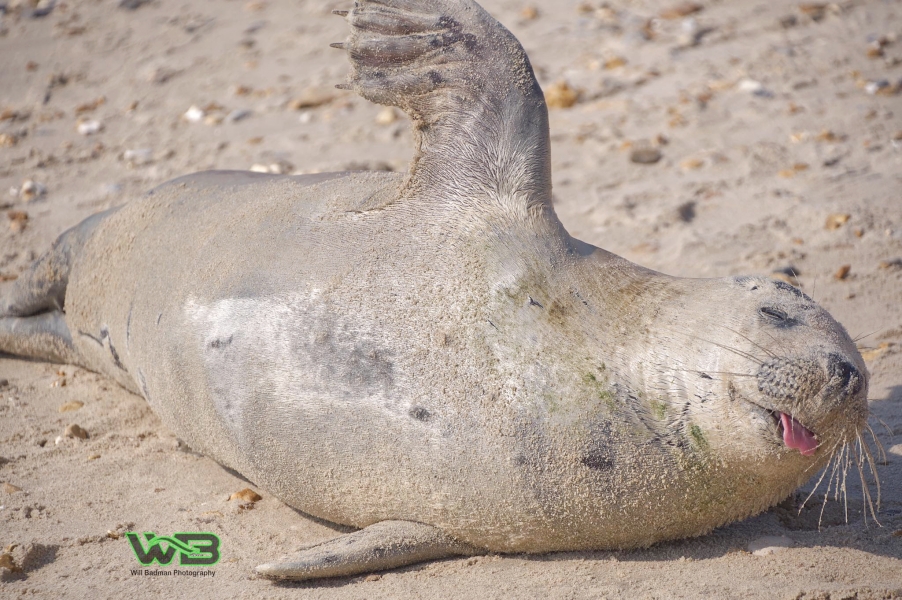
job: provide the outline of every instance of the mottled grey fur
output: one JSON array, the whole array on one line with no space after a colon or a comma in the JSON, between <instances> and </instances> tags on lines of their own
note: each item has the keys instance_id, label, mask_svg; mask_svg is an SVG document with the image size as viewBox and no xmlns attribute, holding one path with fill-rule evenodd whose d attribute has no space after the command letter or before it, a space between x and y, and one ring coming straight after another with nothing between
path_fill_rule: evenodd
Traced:
<instances>
[{"instance_id":1,"label":"mottled grey fur","mask_svg":"<svg viewBox=\"0 0 902 600\"><path fill-rule=\"evenodd\" d=\"M67 233L18 285L2 307L0 347L8 352L71 362L107 375L148 401L163 422L194 448L243 474L290 505L330 521L367 529L259 570L266 576L303 578L354 573L461 553L627 548L693 535L764 510L792 492L858 432L866 417L867 370L846 331L808 297L790 286L762 278L678 279L648 270L568 236L551 206L549 143L544 100L523 50L510 33L470 0L365 0L346 15L352 34L344 44L354 66L348 85L370 100L403 108L413 119L417 151L408 174L346 173L291 177L229 172L200 173L173 181L116 210L93 218ZM821 446L811 458L783 446L778 413L789 413L817 436Z\"/></svg>"}]
</instances>

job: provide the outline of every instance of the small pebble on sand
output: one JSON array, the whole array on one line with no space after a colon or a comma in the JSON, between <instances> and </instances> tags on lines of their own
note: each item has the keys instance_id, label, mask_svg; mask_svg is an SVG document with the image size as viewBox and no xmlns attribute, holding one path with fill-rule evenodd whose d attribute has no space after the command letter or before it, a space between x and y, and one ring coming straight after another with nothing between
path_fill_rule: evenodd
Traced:
<instances>
[{"instance_id":1,"label":"small pebble on sand","mask_svg":"<svg viewBox=\"0 0 902 600\"><path fill-rule=\"evenodd\" d=\"M196 123L202 121L206 113L200 108L193 104L183 115L183 119L187 121L192 123Z\"/></svg>"},{"instance_id":2,"label":"small pebble on sand","mask_svg":"<svg viewBox=\"0 0 902 600\"><path fill-rule=\"evenodd\" d=\"M3 491L7 494L12 494L17 493L22 491L22 488L7 482L3 482L2 487Z\"/></svg>"},{"instance_id":3,"label":"small pebble on sand","mask_svg":"<svg viewBox=\"0 0 902 600\"><path fill-rule=\"evenodd\" d=\"M78 123L76 129L79 134L87 136L96 134L103 130L103 124L97 120L86 120Z\"/></svg>"},{"instance_id":4,"label":"small pebble on sand","mask_svg":"<svg viewBox=\"0 0 902 600\"><path fill-rule=\"evenodd\" d=\"M662 10L659 14L660 18L668 20L673 20L680 19L699 12L705 8L701 5L693 2L685 2Z\"/></svg>"},{"instance_id":5,"label":"small pebble on sand","mask_svg":"<svg viewBox=\"0 0 902 600\"><path fill-rule=\"evenodd\" d=\"M658 162L662 157L661 151L657 148L645 146L633 149L630 154L630 161L639 164L653 164Z\"/></svg>"},{"instance_id":6,"label":"small pebble on sand","mask_svg":"<svg viewBox=\"0 0 902 600\"><path fill-rule=\"evenodd\" d=\"M821 21L825 15L828 5L824 3L802 3L798 5L799 12L815 21Z\"/></svg>"},{"instance_id":7,"label":"small pebble on sand","mask_svg":"<svg viewBox=\"0 0 902 600\"><path fill-rule=\"evenodd\" d=\"M741 91L748 92L754 92L759 90L763 88L763 84L759 81L748 79L743 79L737 84L737 88Z\"/></svg>"},{"instance_id":8,"label":"small pebble on sand","mask_svg":"<svg viewBox=\"0 0 902 600\"><path fill-rule=\"evenodd\" d=\"M135 10L147 3L151 0L119 0L118 7L123 9L130 10Z\"/></svg>"},{"instance_id":9,"label":"small pebble on sand","mask_svg":"<svg viewBox=\"0 0 902 600\"><path fill-rule=\"evenodd\" d=\"M0 568L4 568L14 572L21 571L21 568L17 566L11 554L7 552L3 552L5 553L0 554Z\"/></svg>"},{"instance_id":10,"label":"small pebble on sand","mask_svg":"<svg viewBox=\"0 0 902 600\"><path fill-rule=\"evenodd\" d=\"M45 195L46 193L46 187L43 185L30 179L24 181L18 192L19 198L25 202L29 202Z\"/></svg>"},{"instance_id":11,"label":"small pebble on sand","mask_svg":"<svg viewBox=\"0 0 902 600\"><path fill-rule=\"evenodd\" d=\"M559 81L550 85L545 91L546 104L551 108L568 108L573 106L578 100L580 95L579 91L574 89L566 81Z\"/></svg>"},{"instance_id":12,"label":"small pebble on sand","mask_svg":"<svg viewBox=\"0 0 902 600\"><path fill-rule=\"evenodd\" d=\"M696 158L690 158L684 160L680 162L680 167L685 170L695 170L700 168L704 165L704 161Z\"/></svg>"},{"instance_id":13,"label":"small pebble on sand","mask_svg":"<svg viewBox=\"0 0 902 600\"><path fill-rule=\"evenodd\" d=\"M263 498L257 493L249 488L244 489L234 493L230 495L229 500L239 500L243 502L257 502Z\"/></svg>"},{"instance_id":14,"label":"small pebble on sand","mask_svg":"<svg viewBox=\"0 0 902 600\"><path fill-rule=\"evenodd\" d=\"M288 103L288 109L297 111L305 109L318 107L328 103L336 98L336 94L332 89L328 90L314 87L304 90L299 96Z\"/></svg>"},{"instance_id":15,"label":"small pebble on sand","mask_svg":"<svg viewBox=\"0 0 902 600\"><path fill-rule=\"evenodd\" d=\"M88 432L77 424L71 424L67 426L64 432L64 436L70 438L87 439L89 436Z\"/></svg>"},{"instance_id":16,"label":"small pebble on sand","mask_svg":"<svg viewBox=\"0 0 902 600\"><path fill-rule=\"evenodd\" d=\"M391 124L398 120L398 116L396 112L393 107L384 107L377 115L375 120L376 124L385 125Z\"/></svg>"},{"instance_id":17,"label":"small pebble on sand","mask_svg":"<svg viewBox=\"0 0 902 600\"><path fill-rule=\"evenodd\" d=\"M251 111L244 109L235 109L228 113L228 115L224 118L228 122L237 122L243 120L251 115Z\"/></svg>"},{"instance_id":18,"label":"small pebble on sand","mask_svg":"<svg viewBox=\"0 0 902 600\"><path fill-rule=\"evenodd\" d=\"M93 111L106 102L106 98L104 96L100 96L92 101L78 105L75 109L75 114L80 114Z\"/></svg>"},{"instance_id":19,"label":"small pebble on sand","mask_svg":"<svg viewBox=\"0 0 902 600\"><path fill-rule=\"evenodd\" d=\"M137 149L131 149L123 151L122 160L125 162L131 167L147 165L153 161L153 151L149 148L139 148Z\"/></svg>"},{"instance_id":20,"label":"small pebble on sand","mask_svg":"<svg viewBox=\"0 0 902 600\"><path fill-rule=\"evenodd\" d=\"M843 213L835 213L828 216L825 223L825 228L829 230L834 230L838 229L851 219L851 215Z\"/></svg>"},{"instance_id":21,"label":"small pebble on sand","mask_svg":"<svg viewBox=\"0 0 902 600\"><path fill-rule=\"evenodd\" d=\"M21 232L26 228L29 217L28 213L23 211L17 211L13 210L7 212L7 217L9 220L9 225L12 232L17 233Z\"/></svg>"},{"instance_id":22,"label":"small pebble on sand","mask_svg":"<svg viewBox=\"0 0 902 600\"><path fill-rule=\"evenodd\" d=\"M84 403L80 401L70 401L60 405L58 411L61 413L75 411L83 407Z\"/></svg>"}]
</instances>

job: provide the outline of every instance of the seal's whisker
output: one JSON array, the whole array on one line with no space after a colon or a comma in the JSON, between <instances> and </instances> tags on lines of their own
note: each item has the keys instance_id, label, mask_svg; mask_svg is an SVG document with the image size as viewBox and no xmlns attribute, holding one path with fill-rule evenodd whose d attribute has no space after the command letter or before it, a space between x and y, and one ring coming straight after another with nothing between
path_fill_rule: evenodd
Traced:
<instances>
[{"instance_id":1,"label":"seal's whisker","mask_svg":"<svg viewBox=\"0 0 902 600\"><path fill-rule=\"evenodd\" d=\"M885 449L883 445L877 437L872 427L867 423L863 426L865 426L870 434L872 438L879 453L878 455L880 459L879 463L884 465L887 464L887 459ZM887 425L881 421L881 423L889 429Z\"/></svg>"},{"instance_id":2,"label":"seal's whisker","mask_svg":"<svg viewBox=\"0 0 902 600\"><path fill-rule=\"evenodd\" d=\"M892 437L894 434L893 429L888 426L883 420L875 416L873 418L877 420L884 427L888 434ZM880 445L881 450L882 450L882 446L883 445L878 442ZM872 399L868 399L869 403Z\"/></svg>"},{"instance_id":3,"label":"seal's whisker","mask_svg":"<svg viewBox=\"0 0 902 600\"><path fill-rule=\"evenodd\" d=\"M870 449L865 440L859 435L859 441L863 451L864 455L867 459L868 465L874 478L877 491L877 499L876 504L878 511L881 503L881 493L882 495L881 485L876 467L876 462Z\"/></svg>"},{"instance_id":4,"label":"seal's whisker","mask_svg":"<svg viewBox=\"0 0 902 600\"><path fill-rule=\"evenodd\" d=\"M863 339L871 336L881 331L879 329L867 334L861 334L853 338L851 342L856 343L859 341Z\"/></svg>"},{"instance_id":5,"label":"seal's whisker","mask_svg":"<svg viewBox=\"0 0 902 600\"><path fill-rule=\"evenodd\" d=\"M783 347L784 343L780 341L773 335L769 332L765 330L761 332L765 334L766 335L773 341L775 345Z\"/></svg>"},{"instance_id":6,"label":"seal's whisker","mask_svg":"<svg viewBox=\"0 0 902 600\"><path fill-rule=\"evenodd\" d=\"M839 464L838 458L835 454L831 457L830 461L825 469L825 473L830 468L830 475L828 479L827 489L825 491L824 498L819 515L818 524L818 530L821 529L823 514L830 495L830 490L833 485L835 475L836 475Z\"/></svg>"},{"instance_id":7,"label":"seal's whisker","mask_svg":"<svg viewBox=\"0 0 902 600\"><path fill-rule=\"evenodd\" d=\"M755 378L758 375L747 373L741 373L722 371L715 371L691 369L688 368L682 369L659 363L651 363L660 368L675 372L692 373L702 375L724 375Z\"/></svg>"},{"instance_id":8,"label":"seal's whisker","mask_svg":"<svg viewBox=\"0 0 902 600\"><path fill-rule=\"evenodd\" d=\"M872 517L877 524L881 525L877 518L873 500L863 467L862 467L865 456L863 452L861 453L852 444L852 449L855 454L855 459L854 463L858 471L862 486L863 512L865 523L867 526L867 516L869 510ZM858 449L862 448L861 438L858 434Z\"/></svg>"},{"instance_id":9,"label":"seal's whisker","mask_svg":"<svg viewBox=\"0 0 902 600\"><path fill-rule=\"evenodd\" d=\"M760 359L749 353L744 352L734 348L696 336L688 336L721 348L751 361L760 366L764 363Z\"/></svg>"},{"instance_id":10,"label":"seal's whisker","mask_svg":"<svg viewBox=\"0 0 902 600\"><path fill-rule=\"evenodd\" d=\"M839 440L835 442L829 452L830 457L834 456L838 448L843 441ZM813 463L802 472L806 473L815 467L817 463ZM829 462L828 465L824 467L826 471L829 467ZM822 443L819 441L818 447L819 449ZM823 479L823 474L820 478ZM794 416L791 414L790 412L790 416Z\"/></svg>"},{"instance_id":11,"label":"seal's whisker","mask_svg":"<svg viewBox=\"0 0 902 600\"><path fill-rule=\"evenodd\" d=\"M866 526L867 524L867 508L870 497L869 490L861 463L862 458L858 451L853 446L852 449L854 453L855 459L854 463L858 471L862 487L863 515Z\"/></svg>"},{"instance_id":12,"label":"seal's whisker","mask_svg":"<svg viewBox=\"0 0 902 600\"><path fill-rule=\"evenodd\" d=\"M678 335L683 335L688 338L696 340L710 344L736 354L751 361L760 366L764 363L761 359L753 355L725 345L685 332L676 330L671 328L667 328L668 332Z\"/></svg>"},{"instance_id":13,"label":"seal's whisker","mask_svg":"<svg viewBox=\"0 0 902 600\"><path fill-rule=\"evenodd\" d=\"M756 378L757 376L756 374L740 373L721 371L697 371L700 373L711 374L736 376L743 377L747 377Z\"/></svg>"},{"instance_id":14,"label":"seal's whisker","mask_svg":"<svg viewBox=\"0 0 902 600\"><path fill-rule=\"evenodd\" d=\"M772 358L776 358L776 354L764 347L758 344L745 335L727 326L723 326L724 328L741 337L759 349Z\"/></svg>"},{"instance_id":15,"label":"seal's whisker","mask_svg":"<svg viewBox=\"0 0 902 600\"><path fill-rule=\"evenodd\" d=\"M808 501L817 491L827 473L829 469L829 463L825 467L820 477L812 490L801 504L799 510L799 514L801 511L805 506ZM831 450L831 456L835 451L840 442L837 441ZM815 466L812 464L803 472L806 472Z\"/></svg>"},{"instance_id":16,"label":"seal's whisker","mask_svg":"<svg viewBox=\"0 0 902 600\"><path fill-rule=\"evenodd\" d=\"M840 499L840 495L842 480L842 468L841 470L842 461L843 447L834 457L835 484L834 489L834 500L838 502Z\"/></svg>"},{"instance_id":17,"label":"seal's whisker","mask_svg":"<svg viewBox=\"0 0 902 600\"><path fill-rule=\"evenodd\" d=\"M848 496L846 482L849 464L849 453L848 444L844 445L842 450L843 462L843 481L842 485L843 491L843 498L845 522L848 523Z\"/></svg>"}]
</instances>

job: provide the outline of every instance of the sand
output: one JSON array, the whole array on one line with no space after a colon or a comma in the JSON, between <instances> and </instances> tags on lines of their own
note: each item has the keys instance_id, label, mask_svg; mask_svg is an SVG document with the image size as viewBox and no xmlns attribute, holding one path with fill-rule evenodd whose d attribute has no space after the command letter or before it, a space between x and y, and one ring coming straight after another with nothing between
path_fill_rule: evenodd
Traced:
<instances>
[{"instance_id":1,"label":"sand","mask_svg":"<svg viewBox=\"0 0 902 600\"><path fill-rule=\"evenodd\" d=\"M11 597L500 598L902 598L902 94L902 3L857 1L803 6L791 1L704 1L696 6L640 1L528 3L486 0L485 6L520 38L550 99L556 211L572 234L649 267L679 276L706 277L745 273L794 278L857 337L870 371L871 425L885 450L879 525L864 517L859 476L848 473L848 518L842 501L829 500L820 519L824 488L799 512L798 505L812 485L774 510L695 539L662 544L644 551L569 553L541 556L487 556L435 562L367 577L282 585L254 577L253 566L344 530L299 514L262 490L256 503L227 499L250 484L182 446L137 397L85 369L0 356L0 521L0 596ZM350 3L212 0L196 3L153 0L129 10L113 0L32 4L5 0L0 39L0 291L63 231L94 212L123 203L171 177L210 168L310 172L366 168L403 170L411 152L407 119L333 87L348 73L345 57L327 45L346 36L344 22L328 13ZM133 574L140 566L123 534L129 532L212 531L220 536L222 557L206 577ZM87 431L87 440L63 436L72 423Z\"/></svg>"}]
</instances>

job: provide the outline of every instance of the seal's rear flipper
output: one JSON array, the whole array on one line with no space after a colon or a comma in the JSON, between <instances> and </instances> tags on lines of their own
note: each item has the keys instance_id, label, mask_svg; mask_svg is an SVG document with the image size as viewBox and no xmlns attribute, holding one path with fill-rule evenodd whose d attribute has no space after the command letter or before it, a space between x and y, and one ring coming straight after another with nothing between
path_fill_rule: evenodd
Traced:
<instances>
[{"instance_id":1,"label":"seal's rear flipper","mask_svg":"<svg viewBox=\"0 0 902 600\"><path fill-rule=\"evenodd\" d=\"M120 209L117 207L91 216L61 234L53 244L51 249L34 262L15 282L9 292L0 299L0 317L26 317L47 311L63 311L68 280L72 262L96 227L106 217Z\"/></svg>"},{"instance_id":2,"label":"seal's rear flipper","mask_svg":"<svg viewBox=\"0 0 902 600\"><path fill-rule=\"evenodd\" d=\"M414 122L416 153L411 166L408 184L416 198L438 198L473 205L489 202L497 209L501 205L523 214L526 207L551 207L550 156L546 105L525 52L513 35L472 0L357 0L352 10L335 12L348 20L352 34L343 42L332 45L347 51L353 68L348 84L339 87L353 90L372 102L396 106L408 113Z\"/></svg>"},{"instance_id":3,"label":"seal's rear flipper","mask_svg":"<svg viewBox=\"0 0 902 600\"><path fill-rule=\"evenodd\" d=\"M75 364L79 363L63 313L55 310L28 317L0 317L0 352L63 363Z\"/></svg>"},{"instance_id":4,"label":"seal's rear flipper","mask_svg":"<svg viewBox=\"0 0 902 600\"><path fill-rule=\"evenodd\" d=\"M258 574L267 578L299 580L352 575L395 568L420 562L455 556L467 556L481 553L478 549L466 544L459 542L436 527L411 521L382 521L358 531L344 535L303 550L295 557L287 561L260 565L255 569Z\"/></svg>"},{"instance_id":5,"label":"seal's rear flipper","mask_svg":"<svg viewBox=\"0 0 902 600\"><path fill-rule=\"evenodd\" d=\"M16 355L62 363L81 364L73 345L64 314L65 299L72 262L99 223L107 216L119 209L114 208L91 216L59 236L50 249L19 276L10 289L0 300L0 351Z\"/></svg>"}]
</instances>

